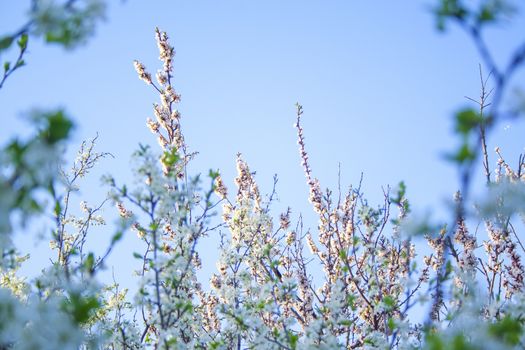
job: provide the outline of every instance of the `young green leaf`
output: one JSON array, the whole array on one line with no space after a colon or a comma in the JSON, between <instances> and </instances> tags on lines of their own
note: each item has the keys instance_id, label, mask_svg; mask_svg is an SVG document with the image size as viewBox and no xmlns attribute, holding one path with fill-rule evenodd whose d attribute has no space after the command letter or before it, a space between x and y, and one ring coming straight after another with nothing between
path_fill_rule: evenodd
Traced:
<instances>
[{"instance_id":1,"label":"young green leaf","mask_svg":"<svg viewBox=\"0 0 525 350\"><path fill-rule=\"evenodd\" d=\"M22 34L17 42L18 45L21 50L25 50L27 47L28 40L28 36L27 33L23 33L25 34Z\"/></svg>"}]
</instances>

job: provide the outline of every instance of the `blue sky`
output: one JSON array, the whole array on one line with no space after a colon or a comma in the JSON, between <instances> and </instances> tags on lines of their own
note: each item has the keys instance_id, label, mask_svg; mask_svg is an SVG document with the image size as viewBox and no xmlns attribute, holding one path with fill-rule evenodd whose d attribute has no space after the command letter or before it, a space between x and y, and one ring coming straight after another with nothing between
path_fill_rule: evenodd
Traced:
<instances>
[{"instance_id":1,"label":"blue sky","mask_svg":"<svg viewBox=\"0 0 525 350\"><path fill-rule=\"evenodd\" d=\"M372 204L380 204L383 186L405 181L413 208L422 212L430 208L440 214L445 199L450 199L458 186L456 169L441 156L458 144L452 132L452 113L462 107L471 105L463 96L479 96L479 57L468 37L454 26L445 35L437 32L428 6L433 1L301 1L297 0L233 1L129 1L111 1L107 13L107 20L97 28L96 34L88 44L71 52L33 40L26 60L28 65L14 74L0 92L1 121L0 140L4 143L12 136L26 133L27 125L20 116L33 107L65 107L78 124L71 147L72 151L84 139L99 135L99 149L114 154L116 158L105 160L85 185L82 197L93 201L103 199L106 189L99 186L98 176L109 171L123 181L130 182L130 156L139 143L157 144L144 123L157 99L154 91L137 79L132 62L137 58L153 73L160 66L154 35L155 26L167 31L176 50L174 86L182 96L180 107L186 140L191 149L200 153L193 165L194 173L220 169L231 188L235 174L235 154L242 151L263 192L270 192L273 173L279 176L277 213L290 205L295 218L302 211L309 226L315 229L315 219L307 201L308 192L299 158L294 127L296 101L304 106L303 124L313 172L323 186L335 189L340 162L342 187L357 183L362 171L364 175L363 189ZM514 21L486 34L499 62L503 63L515 45L524 39L525 24L521 16ZM498 125L490 140L490 150L497 143L511 160L524 150L524 124L514 121ZM0 5L0 34L8 33L18 28L24 21L29 1L2 1ZM125 244L115 254L123 258L128 251Z\"/></svg>"}]
</instances>

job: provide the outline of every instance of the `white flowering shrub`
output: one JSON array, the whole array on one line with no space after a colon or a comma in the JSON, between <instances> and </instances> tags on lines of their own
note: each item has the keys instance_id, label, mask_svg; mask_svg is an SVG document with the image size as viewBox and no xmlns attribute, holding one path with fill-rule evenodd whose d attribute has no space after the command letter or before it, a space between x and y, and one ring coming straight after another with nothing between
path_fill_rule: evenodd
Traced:
<instances>
[{"instance_id":1,"label":"white flowering shrub","mask_svg":"<svg viewBox=\"0 0 525 350\"><path fill-rule=\"evenodd\" d=\"M103 177L110 194L97 205L81 201L79 215L72 208L79 181L109 154L95 151L96 138L83 143L69 171L62 159L64 145L73 126L63 111L36 111L32 113L37 132L25 141L15 140L2 147L0 157L0 349L423 349L523 349L525 345L525 298L523 229L525 214L525 157L521 155L514 169L503 156L503 151L496 147L497 164L492 172L485 138L506 112L518 117L524 110L503 111L501 99L515 70L525 62L524 46L520 46L505 68L496 67L480 31L513 10L505 1L486 0L467 7L462 1L441 0L435 9L439 28L456 21L471 34L495 82L492 90L482 72L480 99L472 99L478 109L463 109L456 114L456 127L461 144L449 157L458 167L462 181L460 190L455 194L451 223L433 224L413 218L403 182L396 189L386 188L380 206L368 204L360 184L345 192L323 189L310 164L302 124L303 108L298 104L295 122L300 158L309 190L309 200L318 223L314 229L304 228L302 220L292 222L291 209L277 215L272 211L277 179L269 196L262 195L253 173L240 153L237 158L237 174L234 187L227 187L218 171L209 171L209 184L188 172L188 165L197 154L190 151L183 134L181 116L176 107L180 99L172 84L174 51L165 32L155 30L162 68L153 76L141 62L133 62L140 79L160 94L160 102L153 105L154 118L145 122L158 141L158 149L141 145L134 155L134 185L121 184L116 174ZM54 1L35 1L33 30L67 46L85 38L82 33L90 33L104 6L98 1L74 2L65 7ZM48 236L52 263L31 281L18 272L29 256L19 255L12 236L27 223L47 216L53 218L53 227ZM100 283L99 273L126 230L134 233L144 249L129 256L141 262L136 275L137 293L122 289L117 280L110 284ZM220 236L215 272L204 281L197 278L201 263L199 242L208 235ZM112 233L110 241L101 253L88 250L92 227L101 226ZM474 166L481 159L486 187L471 197ZM114 205L120 219L116 227L108 227L100 209L109 204ZM28 28L17 37L22 55L26 48ZM69 28L70 17L87 20L82 27ZM430 253L417 253L423 242L429 243ZM7 66L1 85L13 70ZM222 208L222 215L213 216L216 208Z\"/></svg>"}]
</instances>

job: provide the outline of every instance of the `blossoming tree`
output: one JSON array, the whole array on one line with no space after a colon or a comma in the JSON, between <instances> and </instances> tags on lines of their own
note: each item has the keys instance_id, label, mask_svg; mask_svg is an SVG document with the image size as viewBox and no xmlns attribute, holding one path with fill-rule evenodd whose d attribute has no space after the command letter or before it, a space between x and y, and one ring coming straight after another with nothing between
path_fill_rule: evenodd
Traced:
<instances>
[{"instance_id":1,"label":"blossoming tree","mask_svg":"<svg viewBox=\"0 0 525 350\"><path fill-rule=\"evenodd\" d=\"M478 7L450 0L439 2L435 9L440 28L455 21L471 35L489 69L491 81L480 70L481 92L476 109L466 109L456 113L456 129L461 138L460 148L449 157L457 164L462 180L448 224L418 223L411 212L404 184L384 190L383 202L377 207L369 204L359 183L344 192L323 189L310 164L302 124L303 108L297 104L295 120L300 158L309 190L309 200L319 225L314 229L305 228L301 220L292 224L289 209L276 217L271 210L276 186L264 197L246 161L238 154L235 187L228 189L219 172L209 171L209 185L189 173L188 165L195 156L187 146L177 105L180 99L172 83L174 51L165 32L155 30L162 68L153 76L140 61L133 62L140 79L160 94L160 102L153 106L154 119L147 118L146 125L158 140L158 149L141 145L134 155L137 186L122 185L114 175L104 177L110 196L95 207L81 201L82 215L71 215L72 197L79 179L87 175L97 162L110 154L95 151L95 139L82 144L70 170L61 169L60 152L73 124L62 111L35 113L38 132L26 141L13 141L4 147L0 156L0 349L471 349L522 349L525 345L525 296L522 233L525 193L525 158L521 156L514 170L498 148L494 151L498 158L495 171L491 171L485 137L502 118L523 114L523 110L504 110L502 100L510 78L525 60L525 46L519 46L505 68L496 66L481 34L482 30L510 10L504 1L481 1ZM19 255L12 239L17 220L50 212L55 223L49 239L55 258L42 275L28 282L17 273L27 257ZM116 282L105 286L97 277L114 247L128 230L135 232L144 249L133 256L141 261L136 295L131 295ZM114 203L121 220L103 254L99 255L87 250L91 226L106 224L99 210L108 203ZM208 235L220 235L218 269L204 282L196 276L201 265L199 242ZM487 200L475 203L470 196L474 165L480 158L483 163ZM22 56L26 50L28 28L11 39L18 39ZM428 255L417 254L418 245L425 240L432 250ZM414 310L425 311L423 322L413 317ZM475 225L482 223L486 236L476 232ZM14 70L9 65L0 86ZM222 217L213 216L215 208L222 208Z\"/></svg>"}]
</instances>

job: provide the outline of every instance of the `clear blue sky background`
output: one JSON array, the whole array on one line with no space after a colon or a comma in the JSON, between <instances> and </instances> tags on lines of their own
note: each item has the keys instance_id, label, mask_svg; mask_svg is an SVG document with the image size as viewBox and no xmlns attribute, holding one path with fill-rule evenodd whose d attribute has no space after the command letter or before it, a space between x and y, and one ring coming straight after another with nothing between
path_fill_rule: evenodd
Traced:
<instances>
[{"instance_id":1,"label":"clear blue sky background","mask_svg":"<svg viewBox=\"0 0 525 350\"><path fill-rule=\"evenodd\" d=\"M99 186L98 176L109 171L118 179L130 183L130 156L140 142L156 145L154 137L145 126L145 118L152 115L151 107L158 95L138 79L131 62L139 58L153 74L160 65L153 33L156 26L168 32L176 50L174 86L182 96L180 107L187 144L200 154L193 164L194 173L205 172L210 168L220 169L232 189L235 172L235 154L242 151L264 192L270 192L273 173L279 175L277 212L291 205L295 218L302 211L309 227L315 228L315 220L307 200L308 192L299 158L294 127L296 101L304 105L303 123L312 167L321 184L335 189L340 161L343 188L356 183L364 172L363 190L373 204L381 204L382 186L405 181L412 206L421 213L430 208L442 213L444 199L450 198L458 186L456 170L441 157L458 143L452 132L452 113L470 104L463 96L477 97L479 93L478 63L482 62L468 37L454 26L444 35L437 32L428 6L432 1L319 1L294 0L236 1L110 1L106 21L97 28L96 35L87 45L71 52L35 41L31 41L26 67L15 73L0 92L0 140L4 143L12 136L26 133L27 125L20 116L33 107L65 107L78 123L71 148L99 132L99 149L114 154L116 158L105 160L84 187L82 197L92 202L103 199L106 189ZM525 38L525 24L522 15L514 21L488 33L490 47L496 52L498 62L503 63L515 45ZM524 123L513 122L498 125L491 139L491 150L496 142L514 163L524 146ZM24 21L30 1L0 1L0 35L16 30ZM115 252L114 259L129 259L135 237L132 233ZM213 255L215 247L204 244L203 251ZM112 207L105 210L111 218Z\"/></svg>"}]
</instances>

